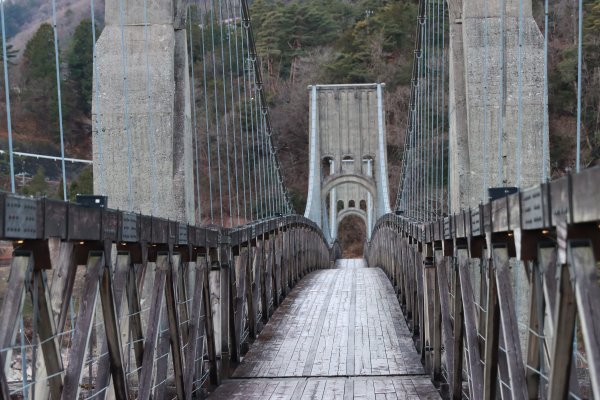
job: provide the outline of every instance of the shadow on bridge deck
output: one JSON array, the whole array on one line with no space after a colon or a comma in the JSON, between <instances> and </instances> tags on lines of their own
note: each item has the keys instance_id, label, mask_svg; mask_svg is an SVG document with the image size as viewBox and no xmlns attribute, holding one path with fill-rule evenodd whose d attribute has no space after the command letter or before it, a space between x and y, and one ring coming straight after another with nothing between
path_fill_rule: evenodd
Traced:
<instances>
[{"instance_id":1,"label":"shadow on bridge deck","mask_svg":"<svg viewBox=\"0 0 600 400\"><path fill-rule=\"evenodd\" d=\"M336 269L317 271L303 278L276 311L234 373L232 379L225 381L208 399L397 399L438 399L438 393L423 369L390 282L380 268L364 268L364 260L338 260Z\"/></svg>"}]
</instances>

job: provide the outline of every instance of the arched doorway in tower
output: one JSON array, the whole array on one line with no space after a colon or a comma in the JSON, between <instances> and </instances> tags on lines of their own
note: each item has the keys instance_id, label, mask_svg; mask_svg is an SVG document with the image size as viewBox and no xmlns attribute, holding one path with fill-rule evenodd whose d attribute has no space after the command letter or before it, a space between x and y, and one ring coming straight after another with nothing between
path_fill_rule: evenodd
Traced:
<instances>
[{"instance_id":1,"label":"arched doorway in tower","mask_svg":"<svg viewBox=\"0 0 600 400\"><path fill-rule=\"evenodd\" d=\"M344 217L338 224L338 235L337 237L341 245L343 258L362 258L365 239L366 237L366 225L364 219L357 215L352 214Z\"/></svg>"}]
</instances>

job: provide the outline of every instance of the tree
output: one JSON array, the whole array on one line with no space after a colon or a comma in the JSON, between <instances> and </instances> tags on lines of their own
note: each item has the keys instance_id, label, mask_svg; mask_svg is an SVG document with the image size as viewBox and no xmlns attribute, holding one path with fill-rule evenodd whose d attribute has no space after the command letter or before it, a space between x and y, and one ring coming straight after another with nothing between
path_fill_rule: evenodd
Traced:
<instances>
[{"instance_id":1,"label":"tree","mask_svg":"<svg viewBox=\"0 0 600 400\"><path fill-rule=\"evenodd\" d=\"M36 174L32 178L29 184L22 189L22 193L26 195L43 196L48 194L49 185L46 181L45 172L44 168L40 166L37 170Z\"/></svg>"},{"instance_id":2,"label":"tree","mask_svg":"<svg viewBox=\"0 0 600 400\"><path fill-rule=\"evenodd\" d=\"M27 44L23 55L24 59L23 70L24 84L24 88L22 97L25 110L34 116L40 127L51 130L54 133L58 132L58 110L56 72L53 30L49 24L43 23Z\"/></svg>"},{"instance_id":3,"label":"tree","mask_svg":"<svg viewBox=\"0 0 600 400\"><path fill-rule=\"evenodd\" d=\"M70 201L75 201L77 194L93 194L93 170L91 166L87 166L80 172L77 178L71 184L69 190L68 196ZM62 191L61 194L62 197Z\"/></svg>"},{"instance_id":4,"label":"tree","mask_svg":"<svg viewBox=\"0 0 600 400\"><path fill-rule=\"evenodd\" d=\"M69 71L69 83L76 101L75 103L78 110L87 115L91 112L93 82L93 50L92 21L89 19L84 19L76 28L72 37L66 58Z\"/></svg>"},{"instance_id":5,"label":"tree","mask_svg":"<svg viewBox=\"0 0 600 400\"><path fill-rule=\"evenodd\" d=\"M18 50L14 49L13 45L7 43L6 46L7 60L7 64L10 65L14 65L13 61L16 56L18 52ZM2 50L0 46L0 63L3 63L4 59L4 55ZM2 36L0 33L0 44L2 41Z\"/></svg>"}]
</instances>

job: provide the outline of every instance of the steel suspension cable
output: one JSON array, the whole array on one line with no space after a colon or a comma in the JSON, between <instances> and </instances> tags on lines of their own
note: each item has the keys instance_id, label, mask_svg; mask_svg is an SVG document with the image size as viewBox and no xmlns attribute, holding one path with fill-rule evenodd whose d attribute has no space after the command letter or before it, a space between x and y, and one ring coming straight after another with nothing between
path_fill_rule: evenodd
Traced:
<instances>
[{"instance_id":1,"label":"steel suspension cable","mask_svg":"<svg viewBox=\"0 0 600 400\"><path fill-rule=\"evenodd\" d=\"M446 74L445 68L446 64L446 37L445 33L446 27L446 4L444 0L442 0L442 73L441 71L442 79L442 100L441 98L442 106L442 144L441 167L442 176L446 178L446 198L447 196L446 214L450 214L450 193L449 189L450 179L450 170L449 163L450 152L449 145L444 147L445 140L446 124L446 107L449 110L445 102L446 85L445 87L446 79L445 80ZM446 152L445 147L448 147L448 172L446 176L444 166L444 156Z\"/></svg>"},{"instance_id":2,"label":"steel suspension cable","mask_svg":"<svg viewBox=\"0 0 600 400\"><path fill-rule=\"evenodd\" d=\"M436 42L437 62L436 67L438 72L436 80L436 195L437 209L436 213L438 218L443 215L443 174L440 168L440 156L443 156L443 142L440 144L440 131L441 129L443 134L443 125L440 125L440 113L443 117L443 103L440 105L440 88L443 94L444 88L440 86L442 81L441 79L443 62L443 52L440 43L441 36L440 31L440 27L443 27L443 13L440 18L440 2L444 0L437 0L436 4L437 20L438 20L436 32ZM443 48L443 41L441 45Z\"/></svg>"},{"instance_id":3,"label":"steel suspension cable","mask_svg":"<svg viewBox=\"0 0 600 400\"><path fill-rule=\"evenodd\" d=\"M543 122L543 152L542 175L542 181L544 182L548 180L549 176L549 156L548 152L549 146L549 126L548 103L548 44L549 36L548 23L549 13L548 0L544 0L544 77L543 106L543 111L544 115Z\"/></svg>"},{"instance_id":4,"label":"steel suspension cable","mask_svg":"<svg viewBox=\"0 0 600 400\"><path fill-rule=\"evenodd\" d=\"M201 33L202 54L203 72L203 97L204 101L206 129L207 161L209 184L209 197L210 219L211 224L214 224L213 190L212 172L212 158L210 134L210 118L208 104L208 85L207 87L208 75L206 66L207 62L205 43L205 32L204 34L205 21L207 22L208 11L207 10L207 3L205 0L204 5L204 15L201 17L199 7L197 10L197 14L202 22L200 25Z\"/></svg>"},{"instance_id":5,"label":"steel suspension cable","mask_svg":"<svg viewBox=\"0 0 600 400\"><path fill-rule=\"evenodd\" d=\"M4 5L4 1L0 1L0 14L2 34L2 48L4 76L5 100L7 120L8 145L11 192L15 194L15 174L13 150L12 133L11 102L10 104L10 85L8 71L8 59L6 37L6 35Z\"/></svg>"},{"instance_id":6,"label":"steel suspension cable","mask_svg":"<svg viewBox=\"0 0 600 400\"><path fill-rule=\"evenodd\" d=\"M497 168L498 174L496 186L500 187L503 186L504 177L503 160L503 143L504 129L505 109L506 109L504 100L505 98L505 88L504 86L506 70L505 63L505 49L506 45L505 38L505 14L506 0L501 0L501 35L500 58L500 68L501 72L499 78L499 91L500 99L499 104L500 104L498 130Z\"/></svg>"},{"instance_id":7,"label":"steel suspension cable","mask_svg":"<svg viewBox=\"0 0 600 400\"><path fill-rule=\"evenodd\" d=\"M422 151L423 163L422 167L423 179L423 195L422 199L423 213L422 221L428 221L428 186L429 172L428 167L429 157L428 153L429 119L429 114L428 110L429 104L429 54L430 50L429 45L429 26L430 20L428 6L430 1L426 0L424 31L424 50L422 64L423 62L423 100L422 107L423 111L422 116L423 133L422 142Z\"/></svg>"},{"instance_id":8,"label":"steel suspension cable","mask_svg":"<svg viewBox=\"0 0 600 400\"><path fill-rule=\"evenodd\" d=\"M104 158L103 152L104 130L102 127L101 113L100 91L99 74L97 69L96 34L96 26L94 4L94 0L90 0L90 7L92 43L92 58L93 80L93 93L95 94L96 104L96 129L98 136L98 169L99 193L104 195L106 193L105 186L105 181Z\"/></svg>"},{"instance_id":9,"label":"steel suspension cable","mask_svg":"<svg viewBox=\"0 0 600 400\"><path fill-rule=\"evenodd\" d=\"M216 57L215 34L214 30L215 18L214 14L215 12L215 5L214 0L210 0L211 36L211 51L213 68L214 96L214 101L215 123L217 154L217 174L219 190L219 206L220 224L222 227L224 223L223 202L222 178L221 171L221 145L219 117L218 103L218 90Z\"/></svg>"},{"instance_id":10,"label":"steel suspension cable","mask_svg":"<svg viewBox=\"0 0 600 400\"><path fill-rule=\"evenodd\" d=\"M188 7L188 14L189 58L190 86L193 129L194 156L195 188L196 199L195 204L197 205L195 214L196 220L196 224L199 224L202 219L200 185L200 180L199 165L200 161L198 149L198 131L195 89L194 57L193 47L194 47L192 19L193 19L191 7ZM147 0L143 1L145 5ZM147 29L147 24L145 28Z\"/></svg>"},{"instance_id":11,"label":"steel suspension cable","mask_svg":"<svg viewBox=\"0 0 600 400\"><path fill-rule=\"evenodd\" d=\"M246 32L250 23L242 19L241 40L241 48L243 63L243 76L244 98L244 126L246 146L247 166L249 196L249 209L250 219L254 218L255 212L254 214L255 195L253 195L253 176L252 172L255 171L253 161L253 157L251 160L250 140L250 136L249 134L253 128L252 112L248 106L248 94L251 90L247 87L250 85L247 73L250 64L246 49L247 45L245 46L247 37ZM249 124L248 117L250 113L251 119ZM256 193L256 186L254 186L254 193ZM241 9L241 0L240 2L240 11Z\"/></svg>"},{"instance_id":12,"label":"steel suspension cable","mask_svg":"<svg viewBox=\"0 0 600 400\"><path fill-rule=\"evenodd\" d=\"M254 203L256 218L260 218L260 211L261 203L259 199L261 191L258 180L258 170L256 158L256 147L258 132L255 132L257 126L255 124L255 108L254 103L256 94L253 74L254 65L251 58L249 46L247 49L248 53L248 75L250 112L251 140L251 150L249 149L252 156L252 169L254 185L254 195L255 193ZM248 45L248 37L246 37L246 42Z\"/></svg>"},{"instance_id":13,"label":"steel suspension cable","mask_svg":"<svg viewBox=\"0 0 600 400\"><path fill-rule=\"evenodd\" d=\"M63 200L68 201L67 190L66 170L65 163L65 156L64 133L63 121L62 98L61 87L59 54L58 37L56 13L56 1L52 0L52 21L53 35L55 59L56 85L57 85L57 100L59 123L60 146L61 154L62 182L63 180ZM3 53L4 51L5 44L3 43ZM4 34L3 30L3 41L5 40ZM4 53L5 61L7 56Z\"/></svg>"},{"instance_id":14,"label":"steel suspension cable","mask_svg":"<svg viewBox=\"0 0 600 400\"><path fill-rule=\"evenodd\" d=\"M236 116L235 91L234 88L233 65L231 34L232 36L231 28L231 24L236 24L235 15L232 19L232 15L229 0L227 0L225 4L226 6L228 19L229 23L227 24L229 59L230 86L231 102L232 124L231 124L233 131L232 138L233 142L234 160L235 194L236 200L236 207L237 225L240 225L240 204L238 170L238 152L237 147ZM239 81L238 86L239 88Z\"/></svg>"},{"instance_id":15,"label":"steel suspension cable","mask_svg":"<svg viewBox=\"0 0 600 400\"><path fill-rule=\"evenodd\" d=\"M259 95L257 86L256 73L257 68L255 63L253 63L253 73L252 77L253 81L253 93L252 104L254 104L254 119L256 126L256 141L254 142L253 151L256 155L258 159L257 163L258 165L257 177L258 181L258 186L259 200L257 205L260 218L264 218L264 195L263 174L263 170L262 166L263 162L263 155L261 151L262 145L262 119L260 115L260 106L258 101ZM253 55L256 59L256 54Z\"/></svg>"},{"instance_id":16,"label":"steel suspension cable","mask_svg":"<svg viewBox=\"0 0 600 400\"><path fill-rule=\"evenodd\" d=\"M151 155L155 155L156 143L156 138L152 114L152 77L150 69L148 32L149 30L147 0L144 0L144 47L146 67L146 90L147 126L148 141L150 153ZM152 188L151 192L152 214L156 213L157 192L156 165L156 161L154 156L151 156L151 179ZM195 107L194 108L194 126L196 126L196 122ZM192 62L192 79L193 77L193 60ZM195 99L194 93L192 92L192 98ZM191 26L190 28L190 42L191 40ZM192 89L193 91L193 78L192 80Z\"/></svg>"},{"instance_id":17,"label":"steel suspension cable","mask_svg":"<svg viewBox=\"0 0 600 400\"><path fill-rule=\"evenodd\" d=\"M578 33L577 56L577 120L576 143L576 173L580 172L581 166L581 135L582 113L582 108L581 104L582 100L582 53L583 31L583 0L578 0Z\"/></svg>"},{"instance_id":18,"label":"steel suspension cable","mask_svg":"<svg viewBox=\"0 0 600 400\"><path fill-rule=\"evenodd\" d=\"M516 156L515 154L516 162L516 185L519 189L522 184L522 152L523 130L523 56L523 31L524 9L523 0L519 0L518 41L518 118L517 139Z\"/></svg>"},{"instance_id":19,"label":"steel suspension cable","mask_svg":"<svg viewBox=\"0 0 600 400\"><path fill-rule=\"evenodd\" d=\"M242 105L241 88L243 83L245 87L245 77L243 69L245 67L242 65L243 80L240 82L239 74L240 70L240 56L238 42L238 31L237 27L238 23L237 21L238 17L236 13L236 8L233 6L235 20L234 25L235 49L236 75L238 83L237 88L238 113L239 125L239 135L240 145L242 176L243 213L245 223L248 219L247 210L248 207L246 190L247 186L246 181L246 175L244 139L244 127L242 117L241 103ZM242 51L242 59L244 59L243 50ZM246 104L244 102L244 109L246 108ZM229 0L228 3L231 8ZM241 20L241 14L240 16L240 22Z\"/></svg>"},{"instance_id":20,"label":"steel suspension cable","mask_svg":"<svg viewBox=\"0 0 600 400\"><path fill-rule=\"evenodd\" d=\"M227 80L225 70L226 61L224 48L225 44L223 27L224 23L222 6L224 1L218 0L219 13L220 44L222 81L223 91L223 118L224 124L226 159L227 185L228 204L229 208L228 212L230 227L233 227L232 214L232 201L230 157L229 132L228 107L227 104L228 97L227 92ZM217 120L219 117L217 114Z\"/></svg>"},{"instance_id":21,"label":"steel suspension cable","mask_svg":"<svg viewBox=\"0 0 600 400\"><path fill-rule=\"evenodd\" d=\"M489 146L488 114L488 52L489 32L488 28L489 8L488 0L484 0L483 40L484 42L483 67L483 80L484 84L483 97L483 148L488 150ZM487 199L487 190L489 186L489 164L487 155L483 153L483 161L484 169L482 183L482 192L480 202L486 203Z\"/></svg>"},{"instance_id":22,"label":"steel suspension cable","mask_svg":"<svg viewBox=\"0 0 600 400\"><path fill-rule=\"evenodd\" d=\"M123 78L124 108L124 127L127 143L127 152L128 162L127 166L128 174L128 207L129 211L133 211L133 194L132 171L132 150L131 135L129 127L129 104L128 83L127 79L128 75L127 60L127 53L125 43L125 26L123 6L123 0L119 0L119 20L121 36L121 51L122 55L121 60L122 64Z\"/></svg>"}]
</instances>

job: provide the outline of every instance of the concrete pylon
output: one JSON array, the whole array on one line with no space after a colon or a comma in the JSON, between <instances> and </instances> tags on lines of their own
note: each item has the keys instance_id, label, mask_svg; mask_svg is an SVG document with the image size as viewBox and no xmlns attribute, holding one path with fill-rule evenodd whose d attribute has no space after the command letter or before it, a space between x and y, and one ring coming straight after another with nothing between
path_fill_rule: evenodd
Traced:
<instances>
[{"instance_id":1,"label":"concrete pylon","mask_svg":"<svg viewBox=\"0 0 600 400\"><path fill-rule=\"evenodd\" d=\"M194 224L194 191L190 91L185 24L187 3L180 0L165 1L157 0L143 0L106 0L105 26L97 43L96 52L95 85L92 116L93 122L94 192L108 196L109 207L144 213Z\"/></svg>"},{"instance_id":2,"label":"concrete pylon","mask_svg":"<svg viewBox=\"0 0 600 400\"><path fill-rule=\"evenodd\" d=\"M309 138L310 156L308 197L305 216L319 225L330 241L336 240L339 223L348 215L356 215L364 220L368 238L377 218L390 212L387 165L386 136L383 99L384 84L351 84L347 85L318 85L310 86L309 126Z\"/></svg>"},{"instance_id":3,"label":"concrete pylon","mask_svg":"<svg viewBox=\"0 0 600 400\"><path fill-rule=\"evenodd\" d=\"M487 187L516 186L524 188L539 183L543 173L543 142L543 120L547 110L544 106L543 70L544 66L543 37L532 15L531 0L522 0L522 13L520 0L449 0L449 30L450 36L449 67L450 179L449 185L452 211L472 207L487 199ZM519 157L519 85L521 85L522 128L521 157ZM520 51L519 24L521 19L523 48Z\"/></svg>"}]
</instances>

